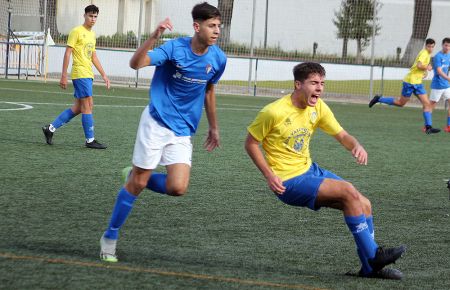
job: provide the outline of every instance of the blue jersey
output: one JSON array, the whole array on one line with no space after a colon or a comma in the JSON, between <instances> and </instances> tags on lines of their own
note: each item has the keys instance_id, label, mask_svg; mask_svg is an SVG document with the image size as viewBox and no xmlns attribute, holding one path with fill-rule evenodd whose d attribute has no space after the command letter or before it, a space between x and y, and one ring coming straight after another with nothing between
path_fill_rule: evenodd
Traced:
<instances>
[{"instance_id":1,"label":"blue jersey","mask_svg":"<svg viewBox=\"0 0 450 290\"><path fill-rule=\"evenodd\" d=\"M163 125L170 129L178 136L191 136L196 132L202 113L205 98L206 88L208 84L216 84L219 80L224 71L226 64L226 57L223 51L216 45L209 46L208 51L202 55L198 55L193 52L191 48L191 37L185 37L169 41L152 51L148 52L152 65L156 66L154 76L151 83L150 94L151 99L150 104L150 113L153 118Z\"/></svg>"},{"instance_id":2,"label":"blue jersey","mask_svg":"<svg viewBox=\"0 0 450 290\"><path fill-rule=\"evenodd\" d=\"M434 89L445 89L450 87L449 82L438 74L437 69L439 67L440 67L443 73L448 74L450 61L450 53L445 54L440 51L433 58L433 67L434 75L431 84L431 88Z\"/></svg>"}]
</instances>

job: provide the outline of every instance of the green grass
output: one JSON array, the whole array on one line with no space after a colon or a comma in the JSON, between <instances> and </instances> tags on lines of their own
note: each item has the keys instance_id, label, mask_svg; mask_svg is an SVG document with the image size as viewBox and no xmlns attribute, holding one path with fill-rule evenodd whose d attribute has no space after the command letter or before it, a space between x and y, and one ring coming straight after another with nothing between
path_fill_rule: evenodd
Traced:
<instances>
[{"instance_id":1,"label":"green grass","mask_svg":"<svg viewBox=\"0 0 450 290\"><path fill-rule=\"evenodd\" d=\"M0 217L0 289L92 289L96 288L211 289L449 289L450 201L443 179L449 178L450 166L448 151L450 134L442 133L429 136L421 133L422 115L420 109L377 106L369 110L366 105L329 103L343 127L360 140L369 153L369 166L358 166L350 155L332 138L320 132L312 139L312 155L319 164L349 180L372 200L375 216L376 238L379 244L388 246L407 244L408 252L396 265L406 276L402 282L350 277L343 274L350 270L357 270L359 264L353 240L344 223L340 212L325 208L318 212L288 206L278 201L269 190L264 180L243 150L246 128L261 107L274 99L230 96L218 96L218 115L221 132L222 148L211 153L201 149L208 123L204 117L195 139L191 182L187 195L177 198L160 195L147 191L141 195L121 232L118 248L120 263L109 267L98 260L98 241L107 224L117 192L121 185L120 174L122 168L129 165L140 114L147 101L147 91L122 88L107 91L102 87L95 87L95 105L96 137L109 146L107 150L99 151L85 149L80 118L75 119L55 133L53 146L46 145L40 127L51 121L72 102L71 92L59 90L56 83L44 83L0 80L0 158L1 162ZM447 115L440 109L433 114L435 124L441 128ZM30 110L6 111L19 106L4 102L16 102L34 106Z\"/></svg>"}]
</instances>

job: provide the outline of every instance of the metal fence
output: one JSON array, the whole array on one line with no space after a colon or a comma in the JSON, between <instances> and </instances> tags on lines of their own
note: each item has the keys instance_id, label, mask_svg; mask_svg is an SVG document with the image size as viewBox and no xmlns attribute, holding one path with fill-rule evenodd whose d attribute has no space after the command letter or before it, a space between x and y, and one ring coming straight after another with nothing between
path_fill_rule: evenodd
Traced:
<instances>
[{"instance_id":1,"label":"metal fence","mask_svg":"<svg viewBox=\"0 0 450 290\"><path fill-rule=\"evenodd\" d=\"M292 68L297 62L310 61L322 62L327 70L327 96L365 97L377 93L400 94L401 82L418 52L423 46L425 38L430 37L436 40L436 53L440 48L440 42L447 34L447 17L450 13L450 2L442 0L279 0L209 0L211 4L219 7L222 13L222 30L219 44L228 56L227 68L217 89L223 93L278 96L292 89ZM5 54L14 50L5 44L8 33L8 10L11 16L11 32L32 28L42 32L49 31L57 46L46 47L44 38L40 48L41 58L36 58L37 72L49 77L59 78L65 44L70 29L83 23L84 6L96 4L100 10L95 30L97 37L97 53L106 72L114 82L130 85L149 85L152 75L152 68L141 69L138 74L128 67L128 61L136 48L155 28L158 22L169 16L174 24L174 31L164 34L162 41L183 35L193 35L190 11L199 0L27 0L0 0L0 33L1 51L0 70L6 67ZM431 73L425 80L428 85Z\"/></svg>"}]
</instances>

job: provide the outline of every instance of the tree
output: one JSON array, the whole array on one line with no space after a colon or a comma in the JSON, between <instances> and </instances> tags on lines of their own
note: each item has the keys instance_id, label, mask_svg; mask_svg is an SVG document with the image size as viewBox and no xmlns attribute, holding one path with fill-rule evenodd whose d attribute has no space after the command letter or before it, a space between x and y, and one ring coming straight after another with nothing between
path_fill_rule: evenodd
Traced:
<instances>
[{"instance_id":1,"label":"tree","mask_svg":"<svg viewBox=\"0 0 450 290\"><path fill-rule=\"evenodd\" d=\"M234 0L218 0L218 8L221 13L221 19L222 25L221 32L221 36L219 37L218 44L220 47L224 47L226 45L230 42L230 32L232 16L233 12Z\"/></svg>"},{"instance_id":2,"label":"tree","mask_svg":"<svg viewBox=\"0 0 450 290\"><path fill-rule=\"evenodd\" d=\"M50 30L54 37L59 35L59 33L56 19L57 19L56 15L57 11L56 2L58 0L39 0L39 11L41 15L43 15L45 10L45 3L47 4L46 15L45 14L46 23L43 22L44 18L41 18L41 28L43 32L45 28L50 28Z\"/></svg>"},{"instance_id":3,"label":"tree","mask_svg":"<svg viewBox=\"0 0 450 290\"><path fill-rule=\"evenodd\" d=\"M343 39L342 57L343 59L347 58L348 45L348 41L350 37L350 21L351 17L350 16L352 8L352 7L349 2L350 1L342 1L340 10L334 12L336 18L332 20L334 24L338 29L337 37L340 39Z\"/></svg>"},{"instance_id":4,"label":"tree","mask_svg":"<svg viewBox=\"0 0 450 290\"><path fill-rule=\"evenodd\" d=\"M402 58L402 62L409 64L413 62L416 56L423 46L428 33L431 21L432 13L432 0L415 0L414 5L413 25L412 30L412 34L408 43L404 54Z\"/></svg>"},{"instance_id":5,"label":"tree","mask_svg":"<svg viewBox=\"0 0 450 290\"><path fill-rule=\"evenodd\" d=\"M375 0L343 0L339 11L335 13L336 18L332 21L338 29L337 37L343 39L343 46L342 57L347 58L347 44L349 39L354 39L357 43L357 50L356 61L360 64L362 61L362 53L369 45L373 34L378 35L381 27L375 22L379 19L378 17L374 18L374 14L381 8L381 4Z\"/></svg>"}]
</instances>

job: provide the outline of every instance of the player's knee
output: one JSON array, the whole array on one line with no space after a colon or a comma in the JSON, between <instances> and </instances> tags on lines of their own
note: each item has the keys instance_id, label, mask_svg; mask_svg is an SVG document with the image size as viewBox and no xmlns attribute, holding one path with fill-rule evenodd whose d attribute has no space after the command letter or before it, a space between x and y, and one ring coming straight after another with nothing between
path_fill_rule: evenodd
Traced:
<instances>
[{"instance_id":1,"label":"player's knee","mask_svg":"<svg viewBox=\"0 0 450 290\"><path fill-rule=\"evenodd\" d=\"M182 196L186 193L187 189L187 185L181 184L176 184L178 185L173 185L168 187L167 190L168 192L166 193L172 196Z\"/></svg>"},{"instance_id":2,"label":"player's knee","mask_svg":"<svg viewBox=\"0 0 450 290\"><path fill-rule=\"evenodd\" d=\"M361 201L361 195L357 189L350 183L349 182L345 182L344 189L346 193L345 196L347 202L354 203L360 203Z\"/></svg>"},{"instance_id":3,"label":"player's knee","mask_svg":"<svg viewBox=\"0 0 450 290\"><path fill-rule=\"evenodd\" d=\"M369 214L373 213L372 212L372 209L370 200L367 198L361 195L361 202L363 206L364 213Z\"/></svg>"}]
</instances>

